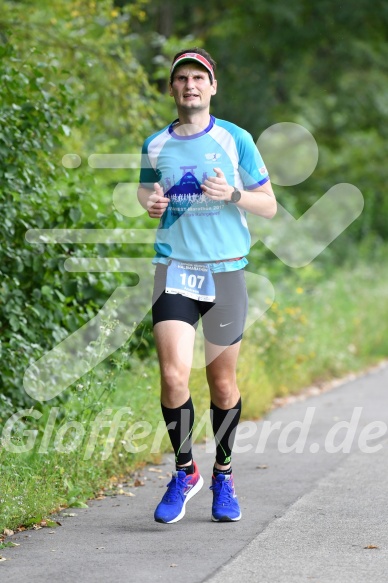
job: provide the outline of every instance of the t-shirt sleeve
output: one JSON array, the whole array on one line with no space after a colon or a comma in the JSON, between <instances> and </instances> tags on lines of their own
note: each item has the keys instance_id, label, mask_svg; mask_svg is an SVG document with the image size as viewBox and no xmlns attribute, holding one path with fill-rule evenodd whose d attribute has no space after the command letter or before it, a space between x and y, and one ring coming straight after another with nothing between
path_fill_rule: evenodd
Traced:
<instances>
[{"instance_id":1,"label":"t-shirt sleeve","mask_svg":"<svg viewBox=\"0 0 388 583\"><path fill-rule=\"evenodd\" d=\"M148 140L146 140L143 145L141 153L141 166L139 180L140 186L149 189L153 189L153 183L160 181L160 176L157 170L153 169L148 153Z\"/></svg>"},{"instance_id":2,"label":"t-shirt sleeve","mask_svg":"<svg viewBox=\"0 0 388 583\"><path fill-rule=\"evenodd\" d=\"M261 155L251 135L244 130L239 137L237 142L239 157L239 173L246 190L252 190L267 182L270 178L268 172Z\"/></svg>"}]
</instances>

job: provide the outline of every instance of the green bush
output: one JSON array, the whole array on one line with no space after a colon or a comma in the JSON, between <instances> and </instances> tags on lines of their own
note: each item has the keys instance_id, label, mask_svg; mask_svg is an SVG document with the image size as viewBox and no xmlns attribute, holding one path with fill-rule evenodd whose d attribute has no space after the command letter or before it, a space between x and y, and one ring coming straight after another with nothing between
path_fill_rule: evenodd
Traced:
<instances>
[{"instance_id":1,"label":"green bush","mask_svg":"<svg viewBox=\"0 0 388 583\"><path fill-rule=\"evenodd\" d=\"M94 304L87 292L88 281L67 273L63 267L63 259L75 252L69 244L56 247L28 244L24 237L28 229L71 227L79 217L78 202L79 194L75 188L64 195L56 186L59 176L67 171L55 164L61 136L68 134L70 124L81 123L75 118L76 100L57 72L58 83L52 82L54 66L37 57L33 49L29 58L21 60L11 43L0 44L0 73L2 80L0 92L0 210L2 221L0 255L0 301L1 353L2 371L0 384L2 396L0 403L0 418L12 407L30 406L33 402L22 389L22 379L27 366L43 354L44 350L56 344L90 318L88 311Z\"/></svg>"}]
</instances>

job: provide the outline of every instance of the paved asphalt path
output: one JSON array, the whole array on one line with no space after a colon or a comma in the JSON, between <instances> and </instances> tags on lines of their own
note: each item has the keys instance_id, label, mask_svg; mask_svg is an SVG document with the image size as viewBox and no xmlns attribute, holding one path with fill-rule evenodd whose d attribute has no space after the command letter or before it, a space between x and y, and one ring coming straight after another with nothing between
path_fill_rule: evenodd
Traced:
<instances>
[{"instance_id":1,"label":"paved asphalt path","mask_svg":"<svg viewBox=\"0 0 388 583\"><path fill-rule=\"evenodd\" d=\"M145 468L142 474L145 486L127 489L136 496L120 495L90 502L88 509L66 510L77 515L59 518L63 527L19 533L11 538L21 546L2 550L0 554L8 560L0 563L0 581L11 583L24 581L44 583L53 581L91 583L108 581L123 582L169 582L174 579L188 583L220 583L226 580L286 583L386 583L388 579L388 430L388 367L381 367L329 391L295 401L274 410L261 421L240 423L237 446L251 451L236 453L233 459L234 474L243 516L241 522L219 524L210 521L211 493L208 489L213 458L204 445L195 445L195 456L205 480L205 486L188 504L185 518L176 524L164 525L153 521L153 510L165 490L166 477L172 466L172 456L167 456L162 465ZM338 446L346 439L351 451L328 452L329 443ZM263 446L264 434L269 425L273 430ZM353 419L354 434L344 425ZM293 445L299 447L300 452L284 450ZM375 452L365 452L365 446L377 448ZM304 434L297 422L307 428Z\"/></svg>"}]
</instances>

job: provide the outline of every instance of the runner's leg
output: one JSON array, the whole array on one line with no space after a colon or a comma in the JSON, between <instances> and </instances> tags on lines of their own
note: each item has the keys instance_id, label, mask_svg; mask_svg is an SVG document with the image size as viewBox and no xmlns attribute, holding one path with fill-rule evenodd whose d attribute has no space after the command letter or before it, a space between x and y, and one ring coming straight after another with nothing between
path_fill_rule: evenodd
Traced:
<instances>
[{"instance_id":1,"label":"runner's leg","mask_svg":"<svg viewBox=\"0 0 388 583\"><path fill-rule=\"evenodd\" d=\"M241 517L241 511L235 491L234 481L231 464L231 457L234 439L241 412L241 399L236 380L236 367L241 341L227 347L220 353L220 347L206 341L205 348L208 364L206 368L211 397L211 419L216 442L216 458L213 470L211 490L213 491L212 513L211 517L213 521L220 522L238 521Z\"/></svg>"},{"instance_id":2,"label":"runner's leg","mask_svg":"<svg viewBox=\"0 0 388 583\"><path fill-rule=\"evenodd\" d=\"M191 464L191 436L194 419L194 412L189 389L189 381L195 337L195 330L190 324L176 320L166 320L157 323L154 327L154 335L159 361L161 380L161 404L163 415L167 425L172 445L175 453L177 465L182 466ZM184 360L181 354L185 355Z\"/></svg>"},{"instance_id":3,"label":"runner's leg","mask_svg":"<svg viewBox=\"0 0 388 583\"><path fill-rule=\"evenodd\" d=\"M157 522L168 523L173 523L182 519L185 514L185 508L187 501L201 489L203 484L203 479L198 470L196 463L192 460L191 437L194 420L194 411L188 386L191 366L195 335L195 328L188 323L176 320L163 320L154 325L154 334L159 358L161 377L161 402L162 410L176 458L176 470L167 486L167 490L155 511L154 517ZM184 360L181 354L185 354Z\"/></svg>"},{"instance_id":4,"label":"runner's leg","mask_svg":"<svg viewBox=\"0 0 388 583\"><path fill-rule=\"evenodd\" d=\"M241 341L227 347L220 347L205 340L205 351L207 364L206 371L211 397L211 413L213 429L216 440L216 457L215 468L221 470L227 470L230 466L231 451L237 426L239 421L241 409L241 398L236 379L236 367Z\"/></svg>"}]
</instances>

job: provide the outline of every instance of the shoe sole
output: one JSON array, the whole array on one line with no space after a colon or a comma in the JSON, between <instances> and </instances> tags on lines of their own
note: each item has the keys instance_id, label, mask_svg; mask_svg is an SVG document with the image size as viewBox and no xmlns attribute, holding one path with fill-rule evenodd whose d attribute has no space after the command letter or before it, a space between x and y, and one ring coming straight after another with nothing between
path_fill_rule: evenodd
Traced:
<instances>
[{"instance_id":1,"label":"shoe sole","mask_svg":"<svg viewBox=\"0 0 388 583\"><path fill-rule=\"evenodd\" d=\"M212 514L211 519L211 520L215 522L235 522L240 520L242 515L241 512L239 516L235 518L231 518L227 516L223 516L223 517L216 519Z\"/></svg>"},{"instance_id":2,"label":"shoe sole","mask_svg":"<svg viewBox=\"0 0 388 583\"><path fill-rule=\"evenodd\" d=\"M179 515L172 520L168 521L163 521L165 520L155 518L155 521L160 523L169 524L177 522L183 518L185 514L185 507L188 501L196 494L200 491L204 483L204 479L200 476L196 484L188 493L186 497L181 511Z\"/></svg>"}]
</instances>

